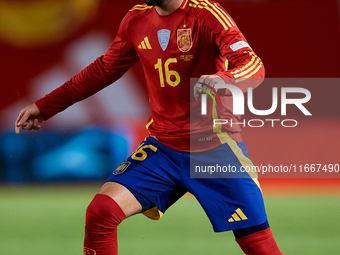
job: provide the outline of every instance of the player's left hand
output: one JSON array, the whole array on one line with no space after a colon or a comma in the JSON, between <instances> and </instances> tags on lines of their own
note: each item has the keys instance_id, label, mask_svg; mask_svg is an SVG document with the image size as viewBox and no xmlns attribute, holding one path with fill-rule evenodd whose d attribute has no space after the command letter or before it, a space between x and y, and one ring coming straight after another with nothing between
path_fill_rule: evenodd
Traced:
<instances>
[{"instance_id":1,"label":"player's left hand","mask_svg":"<svg viewBox=\"0 0 340 255\"><path fill-rule=\"evenodd\" d=\"M194 96L196 100L199 98L199 94L204 94L207 93L203 90L206 90L213 94L215 94L212 89L217 84L225 84L224 80L219 76L217 75L202 75L199 79L194 86Z\"/></svg>"}]
</instances>

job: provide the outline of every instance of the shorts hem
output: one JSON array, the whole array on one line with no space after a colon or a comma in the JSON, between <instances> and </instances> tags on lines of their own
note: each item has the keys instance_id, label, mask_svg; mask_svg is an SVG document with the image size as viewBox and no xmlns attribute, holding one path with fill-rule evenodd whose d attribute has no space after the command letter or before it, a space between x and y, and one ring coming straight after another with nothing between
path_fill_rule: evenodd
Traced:
<instances>
[{"instance_id":1,"label":"shorts hem","mask_svg":"<svg viewBox=\"0 0 340 255\"><path fill-rule=\"evenodd\" d=\"M134 189L119 181L113 180L106 180L105 183L108 182L114 182L119 184L123 186L129 190L134 196L141 205L142 206L142 210L141 213L142 213L156 206L151 201L135 190Z\"/></svg>"},{"instance_id":2,"label":"shorts hem","mask_svg":"<svg viewBox=\"0 0 340 255\"><path fill-rule=\"evenodd\" d=\"M213 226L214 233L215 232L217 233L222 232L231 231L240 229L252 227L263 224L264 223L267 221L268 221L266 217L265 219L257 222L247 224L240 226L235 225L235 227L232 226L228 227L221 228Z\"/></svg>"}]
</instances>

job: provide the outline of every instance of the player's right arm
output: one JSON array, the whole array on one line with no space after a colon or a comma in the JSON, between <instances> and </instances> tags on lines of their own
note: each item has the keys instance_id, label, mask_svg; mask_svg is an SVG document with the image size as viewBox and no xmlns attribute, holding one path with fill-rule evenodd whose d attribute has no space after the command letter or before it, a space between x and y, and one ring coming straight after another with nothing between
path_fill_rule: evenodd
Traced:
<instances>
[{"instance_id":1,"label":"player's right arm","mask_svg":"<svg viewBox=\"0 0 340 255\"><path fill-rule=\"evenodd\" d=\"M129 15L126 15L120 25L119 30L112 44L107 53L98 58L91 64L75 76L61 86L37 101L33 104L28 106L21 111L15 123L15 129L18 134L20 128L30 130L35 129L39 129L42 120L46 120L52 117L58 113L64 110L73 104L82 100L94 94L117 80L135 63L139 60L138 56L129 38L127 28L129 20ZM34 118L39 115L39 118Z\"/></svg>"}]
</instances>

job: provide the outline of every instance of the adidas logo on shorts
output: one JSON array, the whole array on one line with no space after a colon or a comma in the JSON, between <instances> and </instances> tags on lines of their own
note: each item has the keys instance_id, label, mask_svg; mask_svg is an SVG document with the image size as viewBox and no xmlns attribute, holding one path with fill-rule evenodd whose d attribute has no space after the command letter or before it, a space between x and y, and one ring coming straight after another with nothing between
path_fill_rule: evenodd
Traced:
<instances>
[{"instance_id":1,"label":"adidas logo on shorts","mask_svg":"<svg viewBox=\"0 0 340 255\"><path fill-rule=\"evenodd\" d=\"M232 222L237 221L246 220L248 219L245 214L244 214L240 208L237 208L235 212L229 220L228 218L228 222Z\"/></svg>"}]
</instances>

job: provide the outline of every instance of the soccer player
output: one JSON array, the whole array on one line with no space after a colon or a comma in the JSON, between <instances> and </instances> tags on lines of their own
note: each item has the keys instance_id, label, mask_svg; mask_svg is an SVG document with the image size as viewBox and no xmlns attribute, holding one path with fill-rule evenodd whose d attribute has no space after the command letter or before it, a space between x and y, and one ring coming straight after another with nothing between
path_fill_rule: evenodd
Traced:
<instances>
[{"instance_id":1,"label":"soccer player","mask_svg":"<svg viewBox=\"0 0 340 255\"><path fill-rule=\"evenodd\" d=\"M145 4L136 5L127 14L121 22L118 33L107 53L98 58L90 65L63 85L21 111L15 123L16 134L22 129L31 130L40 129L42 123L71 105L90 96L119 79L135 62L141 61L145 74L151 111L147 126L150 135L140 145L111 175L87 208L84 254L109 255L118 254L117 243L117 226L124 219L138 213L142 213L152 219L159 219L168 208L187 192L191 192L200 202L216 232L232 230L238 243L245 254L277 255L282 254L277 246L267 221L261 190L256 176L247 173L241 178L190 178L190 166L193 161L238 167L253 165L237 128L224 125L213 126L210 120L226 116L236 121L240 118L232 114L232 102L229 90L224 89L217 92L214 87L219 84L225 84L226 80L246 92L248 84L255 87L261 82L246 82L264 78L264 67L262 62L249 45L233 20L219 3L208 0L145 0ZM207 113L201 117L200 105L200 97L203 92L215 97L207 99ZM190 78L198 78L196 83L190 84ZM216 103L217 96L222 101L221 105Z\"/></svg>"}]
</instances>

